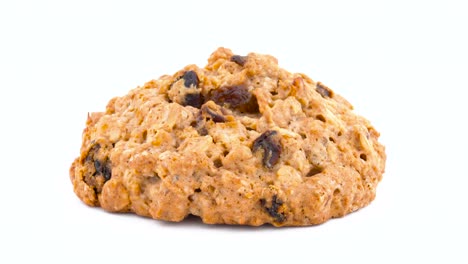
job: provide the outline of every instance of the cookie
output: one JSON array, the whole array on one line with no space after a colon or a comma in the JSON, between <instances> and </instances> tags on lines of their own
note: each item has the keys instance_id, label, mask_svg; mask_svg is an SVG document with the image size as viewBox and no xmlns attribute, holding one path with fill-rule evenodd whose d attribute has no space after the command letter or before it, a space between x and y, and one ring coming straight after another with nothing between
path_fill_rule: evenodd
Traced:
<instances>
[{"instance_id":1,"label":"cookie","mask_svg":"<svg viewBox=\"0 0 468 264\"><path fill-rule=\"evenodd\" d=\"M190 214L200 217L206 224L221 224L295 226L320 224L331 218L340 217L366 206L374 199L377 186L384 172L386 157L383 146L378 141L379 133L366 119L353 113L351 104L327 86L299 73L291 73L278 67L277 60L272 56L253 53L243 56L233 54L229 49L219 48L209 58L204 69L190 64L175 74L162 76L130 91L127 95L111 99L104 112L90 113L83 134L80 156L75 159L70 169L70 176L76 195L87 205L100 207L111 212L132 212L139 215L167 221L181 221Z\"/></svg>"}]
</instances>

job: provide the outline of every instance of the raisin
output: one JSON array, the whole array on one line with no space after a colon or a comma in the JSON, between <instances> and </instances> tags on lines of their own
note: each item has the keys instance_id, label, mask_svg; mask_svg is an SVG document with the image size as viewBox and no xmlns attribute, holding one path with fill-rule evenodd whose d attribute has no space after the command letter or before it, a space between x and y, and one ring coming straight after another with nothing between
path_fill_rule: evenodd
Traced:
<instances>
[{"instance_id":1,"label":"raisin","mask_svg":"<svg viewBox=\"0 0 468 264\"><path fill-rule=\"evenodd\" d=\"M279 160L280 155L282 151L282 148L277 135L277 131L269 130L260 135L253 143L252 149L254 152L260 149L263 149L263 157L262 162L265 167L271 169Z\"/></svg>"},{"instance_id":2,"label":"raisin","mask_svg":"<svg viewBox=\"0 0 468 264\"><path fill-rule=\"evenodd\" d=\"M258 103L255 96L250 93L245 85L237 85L233 86L224 86L217 89L212 92L211 99L217 104L222 105L226 104L230 108L238 110L241 112L254 113L259 113L259 108Z\"/></svg>"},{"instance_id":3,"label":"raisin","mask_svg":"<svg viewBox=\"0 0 468 264\"><path fill-rule=\"evenodd\" d=\"M97 143L93 145L89 150L86 156L85 161L86 162L90 162L94 160L94 157L97 153L101 147L100 144Z\"/></svg>"},{"instance_id":4,"label":"raisin","mask_svg":"<svg viewBox=\"0 0 468 264\"><path fill-rule=\"evenodd\" d=\"M108 159L107 159L103 162L96 160L94 162L95 172L94 176L100 175L104 177L105 181L106 181L110 180L111 176L111 169L109 165Z\"/></svg>"},{"instance_id":5,"label":"raisin","mask_svg":"<svg viewBox=\"0 0 468 264\"><path fill-rule=\"evenodd\" d=\"M198 129L197 128L198 133L202 136L204 136L208 135L208 129L207 131L206 127L202 127Z\"/></svg>"},{"instance_id":6,"label":"raisin","mask_svg":"<svg viewBox=\"0 0 468 264\"><path fill-rule=\"evenodd\" d=\"M242 66L244 66L247 60L247 56L233 55L230 59L230 61L234 62L239 65Z\"/></svg>"},{"instance_id":7,"label":"raisin","mask_svg":"<svg viewBox=\"0 0 468 264\"><path fill-rule=\"evenodd\" d=\"M333 96L333 92L326 86L319 82L318 82L316 86L316 90L322 97L327 98L327 97L331 98Z\"/></svg>"},{"instance_id":8,"label":"raisin","mask_svg":"<svg viewBox=\"0 0 468 264\"><path fill-rule=\"evenodd\" d=\"M193 121L190 125L196 129L199 135L204 136L208 135L208 131L206 127L206 122L203 116L201 110L197 115L195 121Z\"/></svg>"},{"instance_id":9,"label":"raisin","mask_svg":"<svg viewBox=\"0 0 468 264\"><path fill-rule=\"evenodd\" d=\"M221 123L226 122L225 111L226 110L221 107L216 105L212 102L203 105L198 113L194 122L192 122L191 126L197 129L198 133L203 136L207 135L208 131L206 127L206 121L211 120L215 123Z\"/></svg>"},{"instance_id":10,"label":"raisin","mask_svg":"<svg viewBox=\"0 0 468 264\"><path fill-rule=\"evenodd\" d=\"M284 214L279 212L280 207L283 205L283 201L276 196L278 195L273 195L271 202L271 206L269 208L266 204L266 200L264 199L260 199L261 206L265 208L265 209L271 217L273 217L275 221L280 223L285 221L286 219L285 215Z\"/></svg>"},{"instance_id":11,"label":"raisin","mask_svg":"<svg viewBox=\"0 0 468 264\"><path fill-rule=\"evenodd\" d=\"M318 174L323 172L323 168L319 167L314 167L307 173L306 177L311 177Z\"/></svg>"},{"instance_id":12,"label":"raisin","mask_svg":"<svg viewBox=\"0 0 468 264\"><path fill-rule=\"evenodd\" d=\"M111 179L112 175L111 163L108 157L101 153L111 149L112 144L103 144L95 143L90 147L86 156L82 162L86 169L84 176L84 180L88 185L94 189L96 193L100 193L105 182Z\"/></svg>"},{"instance_id":13,"label":"raisin","mask_svg":"<svg viewBox=\"0 0 468 264\"><path fill-rule=\"evenodd\" d=\"M95 160L94 163L95 171L95 175L97 174L101 175L104 173L102 173L104 169L105 165L104 167L103 165L99 160Z\"/></svg>"},{"instance_id":14,"label":"raisin","mask_svg":"<svg viewBox=\"0 0 468 264\"><path fill-rule=\"evenodd\" d=\"M185 95L183 104L184 106L188 105L192 106L199 109L204 102L204 96L199 93L191 93Z\"/></svg>"},{"instance_id":15,"label":"raisin","mask_svg":"<svg viewBox=\"0 0 468 264\"><path fill-rule=\"evenodd\" d=\"M213 122L218 123L225 122L226 120L226 119L221 111L217 111L209 108L207 105L203 105L201 108L201 115L204 116L208 116Z\"/></svg>"},{"instance_id":16,"label":"raisin","mask_svg":"<svg viewBox=\"0 0 468 264\"><path fill-rule=\"evenodd\" d=\"M186 71L182 77L184 79L184 83L185 87L189 88L193 85L194 87L198 87L199 83L199 80L197 75L195 71L189 70L191 71Z\"/></svg>"}]
</instances>

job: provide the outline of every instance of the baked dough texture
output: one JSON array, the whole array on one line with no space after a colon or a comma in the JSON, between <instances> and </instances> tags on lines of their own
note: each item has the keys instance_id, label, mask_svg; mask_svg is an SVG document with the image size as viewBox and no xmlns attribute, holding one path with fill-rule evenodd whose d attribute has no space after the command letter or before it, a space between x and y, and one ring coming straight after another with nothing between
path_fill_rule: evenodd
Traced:
<instances>
[{"instance_id":1,"label":"baked dough texture","mask_svg":"<svg viewBox=\"0 0 468 264\"><path fill-rule=\"evenodd\" d=\"M190 214L200 217L205 224L300 226L319 224L333 218L340 217L366 206L374 199L377 186L384 172L386 157L383 146L378 141L379 134L366 119L353 113L351 104L328 87L300 73L291 73L278 67L277 60L272 56L253 53L243 56L233 54L228 48L218 48L209 58L204 69L192 64L172 75L164 75L130 91L127 95L111 99L104 112L89 113L83 134L80 156L75 159L70 169L70 176L76 195L88 206L99 206L110 212L132 212L139 215L167 221L181 221Z\"/></svg>"}]
</instances>

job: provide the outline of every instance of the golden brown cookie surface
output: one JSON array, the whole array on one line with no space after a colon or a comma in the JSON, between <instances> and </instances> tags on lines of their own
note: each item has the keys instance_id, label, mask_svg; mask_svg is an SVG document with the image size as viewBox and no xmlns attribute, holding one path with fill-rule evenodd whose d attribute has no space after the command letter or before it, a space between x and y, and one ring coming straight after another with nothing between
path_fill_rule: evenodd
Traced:
<instances>
[{"instance_id":1,"label":"golden brown cookie surface","mask_svg":"<svg viewBox=\"0 0 468 264\"><path fill-rule=\"evenodd\" d=\"M278 226L291 226L319 224L333 217L339 217L366 206L374 199L377 185L382 177L385 165L384 147L378 141L379 134L367 120L353 113L351 104L323 84L315 82L303 74L292 74L278 67L276 59L270 56L251 53L246 56L235 55L228 49L220 48L211 55L205 68L189 65L172 76L163 76L131 91L125 96L112 99L104 113L90 113L83 135L81 154L73 163L70 172L75 192L82 201L91 206L99 206L111 212L133 212L137 214L167 221L181 221L190 214L198 216L206 223L257 225L268 223Z\"/></svg>"}]
</instances>

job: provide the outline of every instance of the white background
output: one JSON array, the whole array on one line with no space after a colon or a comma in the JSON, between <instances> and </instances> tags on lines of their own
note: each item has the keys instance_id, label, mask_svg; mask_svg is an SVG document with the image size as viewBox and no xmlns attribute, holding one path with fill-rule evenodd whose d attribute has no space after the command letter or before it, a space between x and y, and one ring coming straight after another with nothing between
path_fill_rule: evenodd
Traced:
<instances>
[{"instance_id":1,"label":"white background","mask_svg":"<svg viewBox=\"0 0 468 264\"><path fill-rule=\"evenodd\" d=\"M219 1L205 2L155 1L151 4L134 1L124 4L119 1L0 1L0 162L1 170L0 263L117 263L197 262L214 263L290 263L295 262L326 263L401 263L405 262L467 263L467 155L468 23L467 8L462 1L334 1ZM69 165L78 154L87 112L103 111L108 100L163 74L172 74L189 63L204 66L208 57L219 45L230 48L236 53L258 52L277 56L281 67L294 72L302 72L330 87L353 103L356 112L368 118L380 132L388 156L385 176L378 188L376 200L369 206L348 216L315 227L295 228L208 226L193 218L181 223L167 223L129 215L111 214L83 205L73 192L68 173Z\"/></svg>"}]
</instances>

